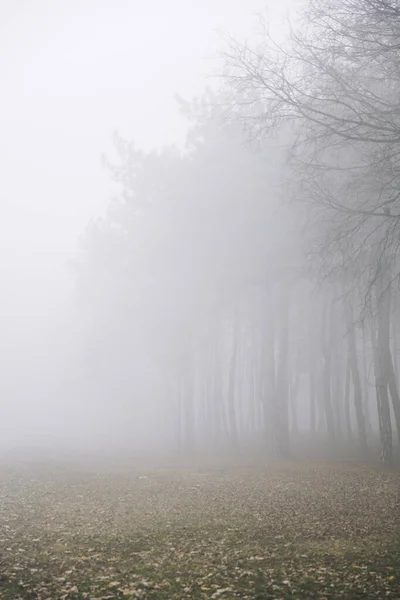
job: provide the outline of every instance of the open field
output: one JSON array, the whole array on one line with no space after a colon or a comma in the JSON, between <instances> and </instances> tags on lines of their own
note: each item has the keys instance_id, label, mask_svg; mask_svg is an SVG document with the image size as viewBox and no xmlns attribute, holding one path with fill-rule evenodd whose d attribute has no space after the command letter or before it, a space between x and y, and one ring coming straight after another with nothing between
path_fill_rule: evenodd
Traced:
<instances>
[{"instance_id":1,"label":"open field","mask_svg":"<svg viewBox=\"0 0 400 600\"><path fill-rule=\"evenodd\" d=\"M359 598L400 598L400 477L397 471L383 472L363 466L324 465L216 470L161 470L112 473L54 466L0 467L0 597L12 599L111 599L126 598L186 599Z\"/></svg>"}]
</instances>

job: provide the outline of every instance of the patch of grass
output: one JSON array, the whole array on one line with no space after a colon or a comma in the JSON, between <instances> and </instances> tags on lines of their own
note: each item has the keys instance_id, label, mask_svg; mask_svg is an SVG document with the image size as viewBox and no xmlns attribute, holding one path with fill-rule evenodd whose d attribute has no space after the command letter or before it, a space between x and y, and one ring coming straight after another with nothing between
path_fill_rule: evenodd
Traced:
<instances>
[{"instance_id":1,"label":"patch of grass","mask_svg":"<svg viewBox=\"0 0 400 600\"><path fill-rule=\"evenodd\" d=\"M0 473L0 598L15 600L153 598L162 600L211 598L215 599L334 598L400 598L400 476L395 470L386 474L363 466L331 465L288 465L267 470L251 468L231 469L224 471L156 470L143 474L99 474L50 469L23 471L7 469Z\"/></svg>"}]
</instances>

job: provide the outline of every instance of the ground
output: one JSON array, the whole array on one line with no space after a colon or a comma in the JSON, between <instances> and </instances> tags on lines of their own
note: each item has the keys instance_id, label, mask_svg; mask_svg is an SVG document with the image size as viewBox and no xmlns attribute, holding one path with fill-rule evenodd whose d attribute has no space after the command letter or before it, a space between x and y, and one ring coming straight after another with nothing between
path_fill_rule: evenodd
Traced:
<instances>
[{"instance_id":1,"label":"ground","mask_svg":"<svg viewBox=\"0 0 400 600\"><path fill-rule=\"evenodd\" d=\"M116 599L120 598L191 599L212 598L216 599L343 598L400 598L400 477L397 471L385 472L357 465L296 465L263 468L152 470L147 472L135 470L116 473L53 466L0 468L0 598L19 599Z\"/></svg>"}]
</instances>

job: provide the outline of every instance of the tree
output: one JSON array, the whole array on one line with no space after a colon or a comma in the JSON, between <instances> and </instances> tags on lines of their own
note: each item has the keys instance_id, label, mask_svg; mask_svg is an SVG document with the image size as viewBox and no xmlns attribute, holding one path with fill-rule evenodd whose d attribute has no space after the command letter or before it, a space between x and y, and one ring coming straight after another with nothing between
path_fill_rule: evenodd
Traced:
<instances>
[{"instance_id":1,"label":"tree","mask_svg":"<svg viewBox=\"0 0 400 600\"><path fill-rule=\"evenodd\" d=\"M224 79L230 94L231 114L245 126L253 139L266 140L275 130L290 150L287 182L296 204L307 208L310 234L310 254L314 256L319 274L335 282L340 281L342 270L351 271L353 291L363 296L365 314L373 307L377 280L383 263L394 281L399 275L400 207L398 189L398 146L400 139L400 113L398 109L400 31L398 27L399 7L395 0L310 0L302 16L300 27L292 31L290 43L280 46L273 42L265 27L263 43L254 48L233 39L226 54ZM361 445L366 446L362 394L355 341L351 333L348 337L350 369L354 386L354 398ZM328 429L333 440L334 428L330 405L330 359L323 338L325 409ZM394 406L398 407L387 328L382 326L377 336L385 350L383 371L392 383ZM381 393L383 383L379 383L378 408L385 411ZM380 382L384 375L377 369L376 375ZM379 303L386 296L380 290ZM392 285L390 278L385 280L388 288Z\"/></svg>"},{"instance_id":2,"label":"tree","mask_svg":"<svg viewBox=\"0 0 400 600\"><path fill-rule=\"evenodd\" d=\"M283 239L275 232L289 230L285 215L273 213L277 203L273 189L273 166L268 167L269 154L245 146L238 126L226 126L203 106L192 107L183 103L183 108L192 124L186 150L181 154L172 148L147 154L137 151L133 144L116 135L117 162L105 161L120 189L119 197L111 205L105 219L94 224L85 238L78 267L78 286L83 308L96 324L97 339L88 340L91 354L99 344L106 350L100 378L114 385L122 370L129 380L130 362L145 363L160 387L157 396L167 418L159 424L160 428L170 427L170 434L185 453L194 451L194 446L212 438L220 443L231 441L236 447L245 434L244 416L252 410L252 426L263 439L267 428L275 428L259 419L264 395L278 408L281 426L279 452L288 447L288 386L287 315L282 315L282 327L278 338L272 337L267 352L275 354L275 343L282 339L279 364L279 393L275 394L275 381L267 380L267 358L258 339L260 323L265 321L261 310L253 310L251 298L255 290L269 303L281 268L290 262L296 243L294 236ZM118 362L119 372L111 372L107 366L107 347L129 348L129 355ZM256 375L253 409L248 396L241 395L241 383ZM152 388L153 382L141 379L139 387L132 378L124 393L141 397L141 386ZM265 420L272 418L266 409ZM118 314L109 313L116 306Z\"/></svg>"}]
</instances>

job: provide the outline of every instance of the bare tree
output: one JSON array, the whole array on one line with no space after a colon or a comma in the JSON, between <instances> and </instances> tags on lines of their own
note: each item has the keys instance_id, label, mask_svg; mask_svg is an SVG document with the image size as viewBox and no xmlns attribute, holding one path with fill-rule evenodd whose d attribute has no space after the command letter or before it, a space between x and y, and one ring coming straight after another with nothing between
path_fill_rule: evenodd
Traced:
<instances>
[{"instance_id":1,"label":"bare tree","mask_svg":"<svg viewBox=\"0 0 400 600\"><path fill-rule=\"evenodd\" d=\"M387 304L383 293L376 304L373 295L382 264L392 274L386 284L399 277L400 217L399 170L400 116L398 98L400 91L400 8L397 0L310 0L302 15L299 28L292 30L290 42L283 45L276 44L265 26L263 42L255 48L232 39L226 52L224 77L230 97L231 114L243 124L252 139L264 140L275 132L287 144L289 164L287 183L293 200L307 207L311 251L320 275L339 281L343 272L351 270L353 290L362 295L365 312L382 302ZM390 386L394 414L398 413L398 395L388 332L383 320L382 306L377 308L380 313L375 360L377 399L383 429L387 429L383 385ZM354 400L360 444L366 447L366 426L355 334L348 334L349 367L354 388ZM335 438L331 393L331 360L324 316L321 349L324 362L323 381L326 423L331 440ZM385 457L389 457L388 441L381 436ZM390 320L390 306L386 318Z\"/></svg>"},{"instance_id":2,"label":"bare tree","mask_svg":"<svg viewBox=\"0 0 400 600\"><path fill-rule=\"evenodd\" d=\"M363 411L362 393L361 380L358 361L357 352L355 331L354 322L354 317L351 302L347 297L345 311L346 311L348 332L347 331L348 349L348 358L354 389L354 404L357 422L360 446L365 452L367 445L366 428L364 410Z\"/></svg>"}]
</instances>

